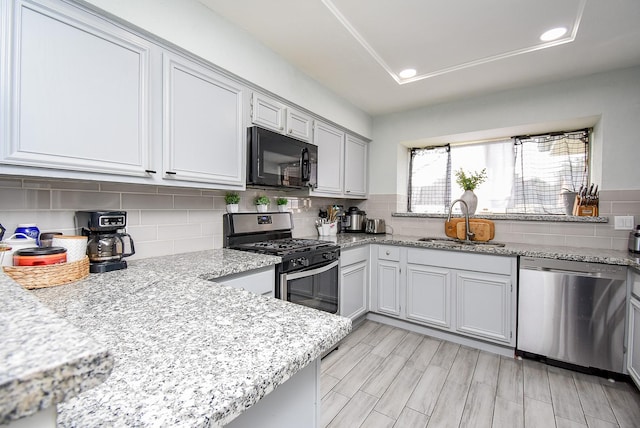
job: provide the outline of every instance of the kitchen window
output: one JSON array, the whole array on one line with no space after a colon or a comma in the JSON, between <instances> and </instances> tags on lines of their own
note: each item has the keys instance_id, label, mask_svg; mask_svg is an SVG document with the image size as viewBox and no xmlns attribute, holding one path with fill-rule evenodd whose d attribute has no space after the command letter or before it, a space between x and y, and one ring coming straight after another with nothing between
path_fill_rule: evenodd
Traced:
<instances>
[{"instance_id":1,"label":"kitchen window","mask_svg":"<svg viewBox=\"0 0 640 428\"><path fill-rule=\"evenodd\" d=\"M479 199L477 212L517 214L565 214L564 207L560 194L564 191L576 191L588 182L589 160L589 140L590 130L585 130L513 137L505 139L411 149L410 164L408 211L418 213L447 213L452 200L456 199L465 191L456 184L455 173L459 168L468 173L486 169L488 179L474 190ZM459 205L454 208L459 213Z\"/></svg>"}]
</instances>

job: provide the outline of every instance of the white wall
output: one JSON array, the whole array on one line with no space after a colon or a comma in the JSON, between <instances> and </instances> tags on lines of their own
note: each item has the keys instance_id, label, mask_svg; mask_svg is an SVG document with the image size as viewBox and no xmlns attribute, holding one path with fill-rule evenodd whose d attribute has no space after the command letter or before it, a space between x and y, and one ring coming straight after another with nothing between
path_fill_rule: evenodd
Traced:
<instances>
[{"instance_id":1,"label":"white wall","mask_svg":"<svg viewBox=\"0 0 640 428\"><path fill-rule=\"evenodd\" d=\"M84 0L91 4L207 60L224 69L340 125L367 138L371 138L372 128L371 117L301 72L243 30L232 25L202 4L194 0Z\"/></svg>"},{"instance_id":2,"label":"white wall","mask_svg":"<svg viewBox=\"0 0 640 428\"><path fill-rule=\"evenodd\" d=\"M592 168L592 181L600 184L601 190L627 190L640 189L640 169L637 164L639 158L640 82L640 68L636 67L574 79L493 94L374 118L373 141L370 145L370 159L371 165L370 194L393 194L406 195L406 152L401 144L453 140L473 140L477 138L509 136L532 132L542 132L585 123L595 124L594 132Z\"/></svg>"}]
</instances>

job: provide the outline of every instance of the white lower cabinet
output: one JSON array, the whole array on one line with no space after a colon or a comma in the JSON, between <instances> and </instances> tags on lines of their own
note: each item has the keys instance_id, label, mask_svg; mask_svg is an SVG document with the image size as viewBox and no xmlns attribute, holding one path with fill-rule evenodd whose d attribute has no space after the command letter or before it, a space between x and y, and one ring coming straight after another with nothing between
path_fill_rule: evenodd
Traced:
<instances>
[{"instance_id":1,"label":"white lower cabinet","mask_svg":"<svg viewBox=\"0 0 640 428\"><path fill-rule=\"evenodd\" d=\"M371 286L373 311L378 313L443 331L505 346L515 347L516 297L515 289L517 269L517 257L508 257L427 249L421 249L381 245L373 245L372 250L372 271Z\"/></svg>"},{"instance_id":2,"label":"white lower cabinet","mask_svg":"<svg viewBox=\"0 0 640 428\"><path fill-rule=\"evenodd\" d=\"M406 318L411 320L441 328L451 329L451 272L445 269L427 266L408 264L406 271L407 275L407 295Z\"/></svg>"},{"instance_id":3,"label":"white lower cabinet","mask_svg":"<svg viewBox=\"0 0 640 428\"><path fill-rule=\"evenodd\" d=\"M343 250L340 259L340 280L339 313L340 315L354 320L368 312L368 292L369 277L368 273L369 269L369 255L368 246L351 249Z\"/></svg>"},{"instance_id":4,"label":"white lower cabinet","mask_svg":"<svg viewBox=\"0 0 640 428\"><path fill-rule=\"evenodd\" d=\"M633 381L640 389L640 272L629 269L629 284L631 288L631 297L629 301L628 339L627 369Z\"/></svg>"},{"instance_id":5,"label":"white lower cabinet","mask_svg":"<svg viewBox=\"0 0 640 428\"><path fill-rule=\"evenodd\" d=\"M510 343L513 333L511 327L511 303L512 285L510 276L471 272L456 272L457 310L456 330L460 333L496 341Z\"/></svg>"},{"instance_id":6,"label":"white lower cabinet","mask_svg":"<svg viewBox=\"0 0 640 428\"><path fill-rule=\"evenodd\" d=\"M225 276L213 279L214 282L249 291L256 294L259 294L270 297L274 297L275 289L275 270L274 266L270 266L263 268L249 271Z\"/></svg>"}]
</instances>

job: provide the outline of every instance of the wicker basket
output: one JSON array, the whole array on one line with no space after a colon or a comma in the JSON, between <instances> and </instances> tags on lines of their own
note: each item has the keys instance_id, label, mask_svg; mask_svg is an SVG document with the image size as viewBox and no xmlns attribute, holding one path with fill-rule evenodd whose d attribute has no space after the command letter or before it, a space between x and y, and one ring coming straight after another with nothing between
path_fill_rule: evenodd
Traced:
<instances>
[{"instance_id":1,"label":"wicker basket","mask_svg":"<svg viewBox=\"0 0 640 428\"><path fill-rule=\"evenodd\" d=\"M15 281L26 289L35 289L51 287L70 283L84 278L89 275L89 257L83 259L75 262L56 264L41 266L7 266L3 267L4 272Z\"/></svg>"}]
</instances>

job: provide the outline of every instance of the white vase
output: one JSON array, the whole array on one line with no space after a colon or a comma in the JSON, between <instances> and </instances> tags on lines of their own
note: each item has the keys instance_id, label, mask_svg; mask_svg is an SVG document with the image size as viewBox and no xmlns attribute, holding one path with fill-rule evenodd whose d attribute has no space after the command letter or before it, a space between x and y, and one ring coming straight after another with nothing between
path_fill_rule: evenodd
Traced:
<instances>
[{"instance_id":1,"label":"white vase","mask_svg":"<svg viewBox=\"0 0 640 428\"><path fill-rule=\"evenodd\" d=\"M227 204L226 207L227 212L230 213L237 213L239 210L239 204Z\"/></svg>"},{"instance_id":2,"label":"white vase","mask_svg":"<svg viewBox=\"0 0 640 428\"><path fill-rule=\"evenodd\" d=\"M286 212L287 210L287 206L285 205L278 205L278 211L281 212Z\"/></svg>"},{"instance_id":3,"label":"white vase","mask_svg":"<svg viewBox=\"0 0 640 428\"><path fill-rule=\"evenodd\" d=\"M459 198L464 201L467 205L469 213L469 215L475 214L478 202L478 198L472 190L466 190ZM465 207L461 203L461 209L463 214L465 214Z\"/></svg>"},{"instance_id":4,"label":"white vase","mask_svg":"<svg viewBox=\"0 0 640 428\"><path fill-rule=\"evenodd\" d=\"M261 205L256 205L257 209L258 212L262 213L267 212L268 208L268 205L266 204L259 204Z\"/></svg>"}]
</instances>

